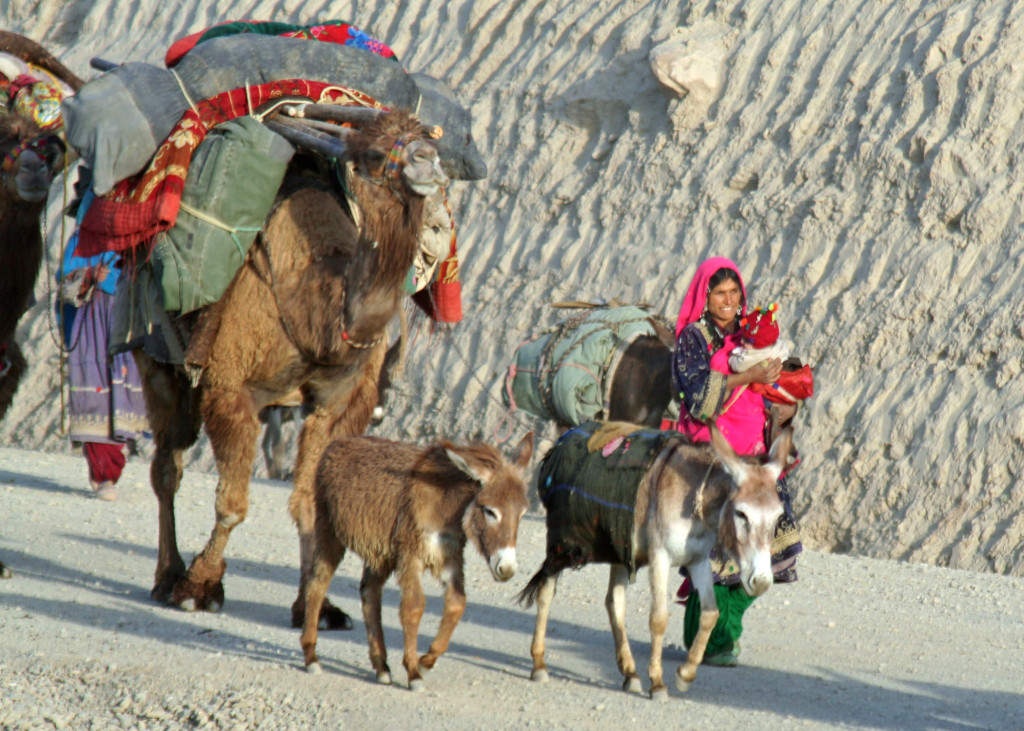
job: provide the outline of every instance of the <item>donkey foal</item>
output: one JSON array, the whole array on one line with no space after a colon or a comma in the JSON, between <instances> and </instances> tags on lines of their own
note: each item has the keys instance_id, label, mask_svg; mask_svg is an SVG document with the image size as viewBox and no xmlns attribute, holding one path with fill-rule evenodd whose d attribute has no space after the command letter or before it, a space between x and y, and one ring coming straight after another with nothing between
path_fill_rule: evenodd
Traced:
<instances>
[{"instance_id":1,"label":"donkey foal","mask_svg":"<svg viewBox=\"0 0 1024 731\"><path fill-rule=\"evenodd\" d=\"M516 573L516 542L519 522L528 505L523 473L533 452L532 431L519 442L510 462L488 444L455 445L444 441L426 448L367 436L344 438L331 443L320 462L315 483L316 517L312 574L306 590L306 611L301 643L308 671L321 672L316 650L318 613L330 582L347 549L355 552L365 561L360 590L371 661L379 683L391 683L381 621L382 588L389 575L396 572L401 595L399 613L404 636L403 662L411 690L423 690L422 676L446 650L466 605L463 558L466 541L470 541L487 561L494 580L505 582ZM445 585L443 617L427 654L417 657L417 635L425 604L420 575L427 569Z\"/></svg>"}]
</instances>

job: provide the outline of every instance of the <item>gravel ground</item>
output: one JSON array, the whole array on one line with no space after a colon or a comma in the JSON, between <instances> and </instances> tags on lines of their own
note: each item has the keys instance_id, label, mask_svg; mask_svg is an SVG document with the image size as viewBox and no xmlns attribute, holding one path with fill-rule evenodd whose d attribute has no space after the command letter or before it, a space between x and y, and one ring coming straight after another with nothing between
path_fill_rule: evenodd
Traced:
<instances>
[{"instance_id":1,"label":"gravel ground","mask_svg":"<svg viewBox=\"0 0 1024 731\"><path fill-rule=\"evenodd\" d=\"M146 463L130 461L114 504L91 498L81 457L0 448L0 557L15 573L0 583L0 729L268 729L425 727L468 728L593 728L706 726L763 728L1004 729L1024 726L1024 624L1021 611L1024 579L807 551L800 561L800 582L774 588L749 611L740 668L703 668L689 693L671 692L666 704L622 693L603 604L606 570L595 566L564 576L552 611L548 659L553 680L545 685L529 682L532 615L511 600L543 558L543 517L529 514L520 529L520 574L506 585L494 584L479 557L467 552L468 608L450 650L427 679L427 692L413 695L404 686L395 584L386 587L384 621L396 685L377 686L369 665L361 620L353 632L323 633L318 648L325 673L314 677L303 671L297 634L287 623L298 580L296 534L285 510L290 487L274 481L253 481L251 512L228 546L227 602L220 614L187 614L149 600L156 546L156 505L148 486ZM190 472L179 494L179 540L186 558L201 547L213 523L213 475ZM646 571L630 592L628 622L642 676L649 656ZM358 559L350 555L341 567L330 592L335 602L358 617ZM421 651L440 618L440 589L428 580L428 605L421 632ZM681 661L681 607L673 607L666 663L668 673Z\"/></svg>"}]
</instances>

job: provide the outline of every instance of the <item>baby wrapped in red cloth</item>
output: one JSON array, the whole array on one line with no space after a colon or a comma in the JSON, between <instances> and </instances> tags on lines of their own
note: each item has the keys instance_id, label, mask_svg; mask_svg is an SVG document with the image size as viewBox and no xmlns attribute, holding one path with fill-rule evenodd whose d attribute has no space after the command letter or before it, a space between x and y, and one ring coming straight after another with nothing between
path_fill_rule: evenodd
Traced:
<instances>
[{"instance_id":1,"label":"baby wrapped in red cloth","mask_svg":"<svg viewBox=\"0 0 1024 731\"><path fill-rule=\"evenodd\" d=\"M777 382L772 384L752 383L748 387L770 401L789 404L799 403L813 394L813 375L809 365L804 365L790 355L792 343L780 338L780 331L777 320L778 304L773 303L765 307L754 308L740 322L740 332L745 345L734 349L729 357L730 368L737 373L743 372L760 362L777 358L783 361L783 369Z\"/></svg>"}]
</instances>

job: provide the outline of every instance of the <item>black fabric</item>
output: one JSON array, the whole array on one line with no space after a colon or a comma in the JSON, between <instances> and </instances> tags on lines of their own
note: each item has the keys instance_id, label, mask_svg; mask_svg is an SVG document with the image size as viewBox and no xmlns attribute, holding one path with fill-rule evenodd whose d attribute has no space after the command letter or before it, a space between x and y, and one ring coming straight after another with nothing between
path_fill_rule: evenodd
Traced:
<instances>
[{"instance_id":1,"label":"black fabric","mask_svg":"<svg viewBox=\"0 0 1024 731\"><path fill-rule=\"evenodd\" d=\"M547 512L547 555L558 563L575 569L589 563L616 563L625 565L633 577L637 568L633 556L632 535L637 492L642 479L656 457L671 439L682 439L678 433L639 428L608 447L591 452L587 442L602 425L596 422L586 422L565 433L543 459L538 474L538 494Z\"/></svg>"}]
</instances>

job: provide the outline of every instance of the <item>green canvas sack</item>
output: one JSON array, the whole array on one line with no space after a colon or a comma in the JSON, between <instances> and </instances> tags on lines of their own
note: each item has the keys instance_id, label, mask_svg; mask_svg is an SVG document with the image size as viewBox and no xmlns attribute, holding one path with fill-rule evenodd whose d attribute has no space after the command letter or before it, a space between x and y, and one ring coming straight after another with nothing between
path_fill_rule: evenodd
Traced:
<instances>
[{"instance_id":1,"label":"green canvas sack","mask_svg":"<svg viewBox=\"0 0 1024 731\"><path fill-rule=\"evenodd\" d=\"M241 266L273 203L294 150L288 142L252 117L239 117L213 129L195 151L188 172L176 225L159 236L153 250L152 261L155 276L161 287L165 310L187 313L219 300Z\"/></svg>"}]
</instances>

